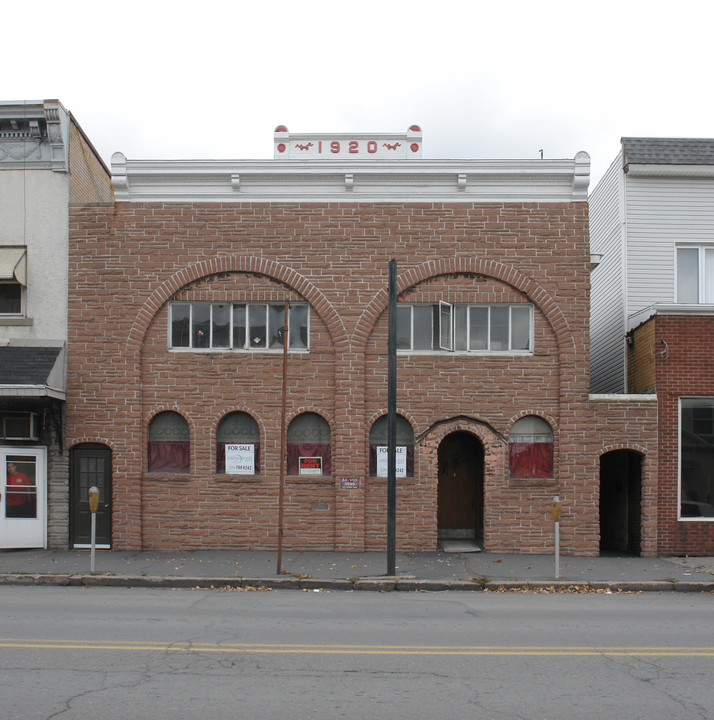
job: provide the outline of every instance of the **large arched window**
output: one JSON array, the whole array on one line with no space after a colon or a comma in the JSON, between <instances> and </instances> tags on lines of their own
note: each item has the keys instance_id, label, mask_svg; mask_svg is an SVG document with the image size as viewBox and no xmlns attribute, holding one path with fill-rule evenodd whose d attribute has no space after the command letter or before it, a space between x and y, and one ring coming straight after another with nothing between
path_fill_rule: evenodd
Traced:
<instances>
[{"instance_id":1,"label":"large arched window","mask_svg":"<svg viewBox=\"0 0 714 720\"><path fill-rule=\"evenodd\" d=\"M369 457L369 472L371 477L387 477L388 416L382 416L374 422L370 430ZM410 424L404 417L397 415L396 420L396 477L412 477L414 473L414 441L413 430Z\"/></svg>"},{"instance_id":2,"label":"large arched window","mask_svg":"<svg viewBox=\"0 0 714 720\"><path fill-rule=\"evenodd\" d=\"M515 422L510 432L509 447L510 473L511 478L548 478L553 477L553 435L550 425L544 420L535 416L527 416Z\"/></svg>"},{"instance_id":3,"label":"large arched window","mask_svg":"<svg viewBox=\"0 0 714 720\"><path fill-rule=\"evenodd\" d=\"M315 413L304 413L294 418L287 430L287 474L292 475L331 475L331 433L328 423L319 415Z\"/></svg>"},{"instance_id":4,"label":"large arched window","mask_svg":"<svg viewBox=\"0 0 714 720\"><path fill-rule=\"evenodd\" d=\"M260 474L260 434L257 422L249 414L242 412L234 412L225 416L220 423L217 430L217 465L216 469L217 473L244 475Z\"/></svg>"},{"instance_id":5,"label":"large arched window","mask_svg":"<svg viewBox=\"0 0 714 720\"><path fill-rule=\"evenodd\" d=\"M180 414L172 411L158 413L151 421L148 430L148 470L152 472L179 473L190 472L190 435L188 423Z\"/></svg>"}]
</instances>

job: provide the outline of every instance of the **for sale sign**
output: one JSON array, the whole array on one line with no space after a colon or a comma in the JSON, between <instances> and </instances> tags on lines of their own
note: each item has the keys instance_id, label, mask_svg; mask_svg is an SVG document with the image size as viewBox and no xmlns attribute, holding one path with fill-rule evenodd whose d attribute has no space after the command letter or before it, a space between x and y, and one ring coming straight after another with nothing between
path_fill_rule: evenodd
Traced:
<instances>
[{"instance_id":1,"label":"for sale sign","mask_svg":"<svg viewBox=\"0 0 714 720\"><path fill-rule=\"evenodd\" d=\"M388 446L377 446L377 477L388 477ZM406 464L407 450L406 446L396 446L396 477L406 477Z\"/></svg>"},{"instance_id":2,"label":"for sale sign","mask_svg":"<svg viewBox=\"0 0 714 720\"><path fill-rule=\"evenodd\" d=\"M248 474L252 475L255 474L255 444L225 444L225 470L226 474Z\"/></svg>"}]
</instances>

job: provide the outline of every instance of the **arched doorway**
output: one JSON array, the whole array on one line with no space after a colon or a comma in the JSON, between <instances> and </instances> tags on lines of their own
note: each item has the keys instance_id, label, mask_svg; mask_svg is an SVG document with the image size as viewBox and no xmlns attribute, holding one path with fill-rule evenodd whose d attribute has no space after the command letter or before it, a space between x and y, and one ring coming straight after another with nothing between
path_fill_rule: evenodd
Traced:
<instances>
[{"instance_id":1,"label":"arched doorway","mask_svg":"<svg viewBox=\"0 0 714 720\"><path fill-rule=\"evenodd\" d=\"M600 553L619 553L639 555L641 546L642 457L638 452L627 450L615 450L602 455L600 461Z\"/></svg>"},{"instance_id":2,"label":"arched doorway","mask_svg":"<svg viewBox=\"0 0 714 720\"><path fill-rule=\"evenodd\" d=\"M484 451L482 443L477 437L468 432L458 431L445 437L438 448L438 460L437 517L439 540L471 540L478 543L483 542Z\"/></svg>"},{"instance_id":3,"label":"arched doorway","mask_svg":"<svg viewBox=\"0 0 714 720\"><path fill-rule=\"evenodd\" d=\"M111 449L105 445L94 443L87 443L73 447L70 452L70 546L79 547L89 545L91 541L91 518L88 499L88 490L95 485L99 490L99 503L96 515L96 545L110 548L111 539L112 459Z\"/></svg>"}]
</instances>

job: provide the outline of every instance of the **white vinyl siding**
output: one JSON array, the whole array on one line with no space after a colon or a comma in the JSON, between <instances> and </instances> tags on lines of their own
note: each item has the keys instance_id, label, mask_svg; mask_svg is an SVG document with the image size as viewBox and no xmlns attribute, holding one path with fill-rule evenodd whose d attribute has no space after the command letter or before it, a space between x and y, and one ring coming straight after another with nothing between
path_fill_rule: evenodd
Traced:
<instances>
[{"instance_id":1,"label":"white vinyl siding","mask_svg":"<svg viewBox=\"0 0 714 720\"><path fill-rule=\"evenodd\" d=\"M591 272L591 391L597 393L612 393L623 392L625 388L625 372L624 341L626 318L625 312L624 233L621 213L622 173L622 158L619 154L593 192L590 201L590 227L591 253L602 255L601 263Z\"/></svg>"},{"instance_id":2,"label":"white vinyl siding","mask_svg":"<svg viewBox=\"0 0 714 720\"><path fill-rule=\"evenodd\" d=\"M632 315L656 303L676 303L676 247L682 245L704 245L711 242L714 247L714 178L633 177L627 179L628 214L628 312Z\"/></svg>"},{"instance_id":3,"label":"white vinyl siding","mask_svg":"<svg viewBox=\"0 0 714 720\"><path fill-rule=\"evenodd\" d=\"M623 172L621 152L591 195L590 210L591 253L603 255L600 265L591 273L591 390L596 393L626 392L624 334L649 316L647 310L658 304L677 303L677 247L714 247L714 178L669 175L647 176ZM665 169L671 173L672 165Z\"/></svg>"}]
</instances>

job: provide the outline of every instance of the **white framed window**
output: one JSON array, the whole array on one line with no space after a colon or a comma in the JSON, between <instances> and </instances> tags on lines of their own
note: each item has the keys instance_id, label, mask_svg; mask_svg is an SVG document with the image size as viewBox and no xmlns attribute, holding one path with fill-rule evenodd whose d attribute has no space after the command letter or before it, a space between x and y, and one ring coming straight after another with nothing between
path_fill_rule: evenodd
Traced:
<instances>
[{"instance_id":1,"label":"white framed window","mask_svg":"<svg viewBox=\"0 0 714 720\"><path fill-rule=\"evenodd\" d=\"M255 303L229 303L175 302L170 304L169 344L172 349L250 351L282 350L285 328L285 304ZM309 347L309 312L307 303L289 304L288 319L288 348L292 351L307 351Z\"/></svg>"},{"instance_id":2,"label":"white framed window","mask_svg":"<svg viewBox=\"0 0 714 720\"><path fill-rule=\"evenodd\" d=\"M502 304L454 304L440 302L436 304L397 304L397 349L401 351L438 351L488 353L492 352L521 353L532 353L533 321L532 305L528 303Z\"/></svg>"},{"instance_id":3,"label":"white framed window","mask_svg":"<svg viewBox=\"0 0 714 720\"><path fill-rule=\"evenodd\" d=\"M702 303L714 303L714 245L708 246L677 246L676 251L677 277L676 300L679 303L695 304Z\"/></svg>"},{"instance_id":4,"label":"white framed window","mask_svg":"<svg viewBox=\"0 0 714 720\"><path fill-rule=\"evenodd\" d=\"M703 519L714 520L714 445L712 441L714 430L714 397L680 398L679 489L680 504L679 513L680 519Z\"/></svg>"}]
</instances>

